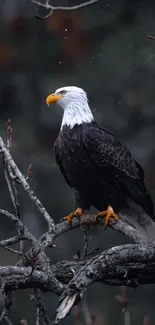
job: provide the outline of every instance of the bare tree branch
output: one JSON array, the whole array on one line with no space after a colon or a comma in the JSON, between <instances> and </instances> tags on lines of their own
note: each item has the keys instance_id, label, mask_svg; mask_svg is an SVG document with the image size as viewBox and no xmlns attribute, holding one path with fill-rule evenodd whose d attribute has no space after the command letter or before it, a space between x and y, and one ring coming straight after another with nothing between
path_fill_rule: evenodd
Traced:
<instances>
[{"instance_id":1,"label":"bare tree branch","mask_svg":"<svg viewBox=\"0 0 155 325\"><path fill-rule=\"evenodd\" d=\"M90 0L82 3L78 5L72 6L56 6L50 5L48 0L46 1L44 2L46 3L42 3L39 1L35 0L31 0L32 3L33 1L33 3L46 9L49 10L49 9L53 11L60 10L67 10L67 11L80 9L87 6L91 5L99 1L100 0Z\"/></svg>"},{"instance_id":2,"label":"bare tree branch","mask_svg":"<svg viewBox=\"0 0 155 325\"><path fill-rule=\"evenodd\" d=\"M93 4L99 1L100 0L91 0L78 4L80 5L68 6L54 6L50 4L49 5L49 0L46 0L45 3L43 3L37 0L32 0L30 1L40 7L45 8L43 9L49 10L49 13L44 16L36 15L34 16L37 18L42 19L46 19L50 17L54 11L59 10L64 10L68 11L80 9Z\"/></svg>"},{"instance_id":3,"label":"bare tree branch","mask_svg":"<svg viewBox=\"0 0 155 325\"><path fill-rule=\"evenodd\" d=\"M3 160L4 162L4 173L6 181L12 202L15 210L16 216L17 219L20 220L19 204L18 199L18 192L16 186L14 178L12 182L12 187L9 177L7 167L9 167L11 174L11 167L4 158ZM18 224L18 231L20 238L24 233L24 228L23 224L22 226ZM24 251L24 244L22 240L19 241L20 246L20 250L22 253L23 255ZM11 141L8 137L8 141L9 147L11 142ZM12 178L12 173L11 176Z\"/></svg>"},{"instance_id":4,"label":"bare tree branch","mask_svg":"<svg viewBox=\"0 0 155 325\"><path fill-rule=\"evenodd\" d=\"M92 254L98 252L94 249L92 253L88 253L88 241L85 228L91 225L99 225L104 226L104 218L99 218L95 215L83 215L80 219L75 217L71 223L66 221L55 225L53 220L31 189L26 179L19 170L16 164L11 156L9 148L5 146L1 137L0 140L0 151L5 162L4 167L5 177L15 210L15 215L10 213L6 210L0 209L0 213L15 223L16 227L20 230L18 235L0 241L0 246L16 254L21 255L23 251L16 250L9 246L22 242L21 241L28 240L31 245L30 249L18 262L16 266L10 266L0 267L0 291L5 294L5 304L0 319L1 323L4 319L7 323L13 325L9 315L13 300L12 292L18 289L32 288L33 292L33 298L37 306L37 314L36 325L40 325L42 319L46 325L52 324L50 320L40 294L40 289L43 293L48 292L53 293L60 297L60 303L56 313L56 317L55 322L57 323L69 313L74 305L78 303L84 296L91 285L95 282L104 283L110 285L124 285L134 287L140 284L155 283L155 247L152 243L148 243L144 235L139 232L131 226L119 219L117 223L110 221L108 226L126 236L132 240L133 244L113 247L93 257ZM54 241L66 232L73 230L78 227L82 227L84 234L84 248L82 257L75 261L61 261L54 266L45 252L47 247L54 247ZM16 181L23 187L46 221L48 225L48 230L37 240L29 231L20 219L19 204L19 200L16 185ZM88 324L90 317L87 317ZM11 143L11 139L7 143Z\"/></svg>"},{"instance_id":5,"label":"bare tree branch","mask_svg":"<svg viewBox=\"0 0 155 325\"><path fill-rule=\"evenodd\" d=\"M83 225L87 225L87 226L91 225L95 225L99 224L104 226L104 222L105 220L104 218L100 218L98 219L96 215L92 215L86 214L87 215L83 215L80 219L75 217L74 219L73 217L72 223L70 223L66 221L56 225L55 228L55 233L53 239L53 240L66 232L78 227L82 224ZM131 239L134 242L146 242L146 239L144 235L138 231L128 224L127 224L120 219L119 219L117 223L114 222L110 220L109 224L107 225L111 228L117 231Z\"/></svg>"},{"instance_id":6,"label":"bare tree branch","mask_svg":"<svg viewBox=\"0 0 155 325\"><path fill-rule=\"evenodd\" d=\"M50 272L48 273L45 271L35 270L34 269L32 273L32 268L30 267L7 266L1 267L0 268L0 277L1 281L3 281L1 284L1 289L6 290L10 289L14 290L19 289L33 288L35 287L40 289L46 292L46 291L53 292L59 296L62 292L63 288L63 284L59 285L59 281L55 282L55 278L52 276Z\"/></svg>"},{"instance_id":7,"label":"bare tree branch","mask_svg":"<svg viewBox=\"0 0 155 325\"><path fill-rule=\"evenodd\" d=\"M28 240L32 243L38 242L37 241L34 236L30 233L25 225L14 215L5 210L1 209L0 210L0 214L1 214L7 217L13 221L17 226L18 227L19 227L23 228L24 232L23 236L22 234L23 239L27 239ZM20 242L20 238L21 238L19 235L19 240Z\"/></svg>"},{"instance_id":8,"label":"bare tree branch","mask_svg":"<svg viewBox=\"0 0 155 325\"><path fill-rule=\"evenodd\" d=\"M31 265L31 260L32 262L35 258L35 257L39 258L39 254L44 251L47 247L51 247L51 246L56 238L68 231L70 231L78 227L81 227L81 223L84 226L95 225L99 224L104 226L104 218L97 219L97 215L83 215L80 219L75 217L72 221L72 223L70 223L66 221L59 224L55 225L55 233L51 234L48 232L42 235L40 239L38 240L37 244L36 249L31 249L27 252L26 256L27 260L27 265ZM146 239L143 234L140 233L135 229L131 226L119 219L117 223L116 223L112 221L109 222L108 226L126 236L136 243L147 243ZM43 257L43 260L38 263L41 265L45 265L45 261ZM18 265L22 266L22 261L18 261ZM104 227L103 230L104 232Z\"/></svg>"},{"instance_id":9,"label":"bare tree branch","mask_svg":"<svg viewBox=\"0 0 155 325\"><path fill-rule=\"evenodd\" d=\"M13 236L15 237L9 238L5 240L0 241L0 247L2 247L9 246L14 244L19 243L20 240L27 239L23 237L25 236L20 236L22 237L18 236Z\"/></svg>"},{"instance_id":10,"label":"bare tree branch","mask_svg":"<svg viewBox=\"0 0 155 325\"><path fill-rule=\"evenodd\" d=\"M51 325L51 323L48 316L47 311L43 303L38 289L33 289L33 297L30 298L36 301L37 309L37 316L36 325L40 325L41 323L40 324L41 319L43 319L45 324L50 325Z\"/></svg>"},{"instance_id":11,"label":"bare tree branch","mask_svg":"<svg viewBox=\"0 0 155 325\"><path fill-rule=\"evenodd\" d=\"M2 247L6 250L10 251L10 252L18 255L22 257L23 257L23 251L19 251L6 246Z\"/></svg>"},{"instance_id":12,"label":"bare tree branch","mask_svg":"<svg viewBox=\"0 0 155 325\"><path fill-rule=\"evenodd\" d=\"M88 288L96 281L105 283L105 278L107 273L109 278L108 283L113 285L114 283L117 284L117 280L113 282L113 279L118 280L118 284L120 285L120 277L123 284L133 287L137 286L143 283L151 283L155 281L154 275L146 273L145 274L146 260L148 265L150 263L155 263L155 246L151 245L136 244L130 245L123 245L114 247L107 250L92 259L89 260L74 276L60 298L60 304L57 310L55 322L56 324L68 314L71 310L74 305L83 298L86 293ZM134 272L135 270L134 277L131 269L130 271L130 263L134 263ZM120 267L123 266L124 270L121 269L121 275L120 272ZM124 266L128 265L128 269ZM140 271L139 273L138 268Z\"/></svg>"},{"instance_id":13,"label":"bare tree branch","mask_svg":"<svg viewBox=\"0 0 155 325\"><path fill-rule=\"evenodd\" d=\"M153 245L131 244L129 245L125 245L113 247L86 261L61 261L54 265L51 265L51 272L53 273L53 277L51 277L51 273L49 272L34 269L32 273L32 267L6 266L0 268L0 279L5 283L5 287L13 289L13 290L23 288L31 288L35 287L40 289L45 292L48 291L57 294L58 296L63 293L63 297L69 290L74 289L80 295L80 299L82 299L81 292L85 291L94 282L99 282L111 285L126 285L134 287L140 284L155 283L155 248ZM53 280L55 276L58 281L57 284ZM69 283L67 287L65 285Z\"/></svg>"},{"instance_id":14,"label":"bare tree branch","mask_svg":"<svg viewBox=\"0 0 155 325\"><path fill-rule=\"evenodd\" d=\"M87 261L70 262L65 261L57 263L55 266L51 266L51 270L53 274L59 281L57 286L51 277L50 273L43 271L33 270L29 267L8 266L0 267L0 278L5 284L4 288L14 290L22 288L31 288L35 287L40 289L45 292L46 291L53 292L58 295L62 294L60 301L62 307L62 303L66 298L75 296L75 300L68 311L70 311L75 302L82 299L91 284L95 282L95 281L105 283L111 285L126 285L135 287L139 284L151 283L155 283L155 247L151 245L146 245L133 244L129 245L126 245L114 247L105 251L97 256ZM61 319L60 315L58 312L57 321ZM69 283L68 287L65 288L65 283ZM63 285L59 286L60 280Z\"/></svg>"},{"instance_id":15,"label":"bare tree branch","mask_svg":"<svg viewBox=\"0 0 155 325\"><path fill-rule=\"evenodd\" d=\"M12 291L8 290L5 293L5 303L4 308L0 317L0 325L4 319L5 319L5 320L9 325L13 325L13 324L9 316L10 310L12 306L13 302L13 296Z\"/></svg>"},{"instance_id":16,"label":"bare tree branch","mask_svg":"<svg viewBox=\"0 0 155 325\"><path fill-rule=\"evenodd\" d=\"M82 259L83 259L87 256L88 250L88 240L86 232L86 228L85 230L84 226L82 226L84 237L84 249L83 254L81 258Z\"/></svg>"},{"instance_id":17,"label":"bare tree branch","mask_svg":"<svg viewBox=\"0 0 155 325\"><path fill-rule=\"evenodd\" d=\"M12 158L1 137L0 138L0 149L2 154L3 154L6 161L11 167L14 173L19 180L20 180L21 184L25 190L28 194L30 198L35 204L38 209L45 219L48 225L49 231L49 232L53 232L54 228L54 222L40 201L36 196L30 187L25 178L20 171Z\"/></svg>"}]
</instances>

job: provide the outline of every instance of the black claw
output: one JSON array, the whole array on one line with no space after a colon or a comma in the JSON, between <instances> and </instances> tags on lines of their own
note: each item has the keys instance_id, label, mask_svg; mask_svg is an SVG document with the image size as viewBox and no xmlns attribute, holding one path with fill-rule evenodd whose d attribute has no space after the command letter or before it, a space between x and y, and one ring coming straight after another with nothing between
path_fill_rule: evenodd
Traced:
<instances>
[{"instance_id":1,"label":"black claw","mask_svg":"<svg viewBox=\"0 0 155 325\"><path fill-rule=\"evenodd\" d=\"M68 223L72 224L72 220L65 220L64 217L60 219L60 222L70 222Z\"/></svg>"},{"instance_id":2,"label":"black claw","mask_svg":"<svg viewBox=\"0 0 155 325\"><path fill-rule=\"evenodd\" d=\"M99 214L96 216L96 221L98 222L101 217Z\"/></svg>"},{"instance_id":3,"label":"black claw","mask_svg":"<svg viewBox=\"0 0 155 325\"><path fill-rule=\"evenodd\" d=\"M63 217L62 219L61 217L60 222L62 222L66 221L66 219L65 221Z\"/></svg>"}]
</instances>

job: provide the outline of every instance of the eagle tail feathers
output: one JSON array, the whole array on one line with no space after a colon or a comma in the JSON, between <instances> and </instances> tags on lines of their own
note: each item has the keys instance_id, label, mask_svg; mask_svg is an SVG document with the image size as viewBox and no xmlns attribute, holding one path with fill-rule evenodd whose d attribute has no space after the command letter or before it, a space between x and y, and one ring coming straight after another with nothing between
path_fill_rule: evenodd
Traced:
<instances>
[{"instance_id":1,"label":"eagle tail feathers","mask_svg":"<svg viewBox=\"0 0 155 325\"><path fill-rule=\"evenodd\" d=\"M151 217L142 207L134 203L131 204L122 211L119 214L120 218L125 222L126 222L139 231L143 234L148 241L150 241L150 240L155 242L155 225L154 216Z\"/></svg>"},{"instance_id":2,"label":"eagle tail feathers","mask_svg":"<svg viewBox=\"0 0 155 325\"><path fill-rule=\"evenodd\" d=\"M153 241L155 241L155 223L149 216L149 222L146 223L143 228L143 230L145 226L145 231L146 229L148 236L149 234L149 238Z\"/></svg>"}]
</instances>

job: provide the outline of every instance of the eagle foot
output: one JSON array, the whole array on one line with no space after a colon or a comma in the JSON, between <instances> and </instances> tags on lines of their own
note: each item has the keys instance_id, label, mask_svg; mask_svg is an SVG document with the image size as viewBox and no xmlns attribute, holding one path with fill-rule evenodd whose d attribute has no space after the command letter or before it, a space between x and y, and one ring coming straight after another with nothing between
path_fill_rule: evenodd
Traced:
<instances>
[{"instance_id":1,"label":"eagle foot","mask_svg":"<svg viewBox=\"0 0 155 325\"><path fill-rule=\"evenodd\" d=\"M83 213L83 210L81 208L77 208L77 210L72 213L71 212L68 216L64 217L64 220L67 221L71 222L74 217L81 217Z\"/></svg>"},{"instance_id":2,"label":"eagle foot","mask_svg":"<svg viewBox=\"0 0 155 325\"><path fill-rule=\"evenodd\" d=\"M105 230L109 222L110 218L114 218L117 222L119 218L117 214L115 214L112 207L110 206L108 206L108 209L104 211L101 211L98 215L98 217L105 217L106 215L104 226Z\"/></svg>"}]
</instances>

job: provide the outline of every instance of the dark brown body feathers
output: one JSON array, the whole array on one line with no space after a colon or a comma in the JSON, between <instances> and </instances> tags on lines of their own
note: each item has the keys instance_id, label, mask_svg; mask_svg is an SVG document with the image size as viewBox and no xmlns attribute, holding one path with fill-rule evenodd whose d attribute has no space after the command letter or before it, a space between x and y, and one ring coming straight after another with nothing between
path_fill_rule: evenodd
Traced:
<instances>
[{"instance_id":1,"label":"dark brown body feathers","mask_svg":"<svg viewBox=\"0 0 155 325\"><path fill-rule=\"evenodd\" d=\"M92 123L84 123L79 125L75 125L72 129L66 126L61 130L55 144L55 150L56 160L63 175L68 185L74 189L75 193L77 207L80 207L86 209L93 205L100 211L107 209L108 205L112 206L115 212L119 212L127 203L127 199L128 197L143 208L155 221L153 203L144 183L144 173L141 167L134 159L129 151L115 136L115 135L107 130L101 128L94 122Z\"/></svg>"}]
</instances>

